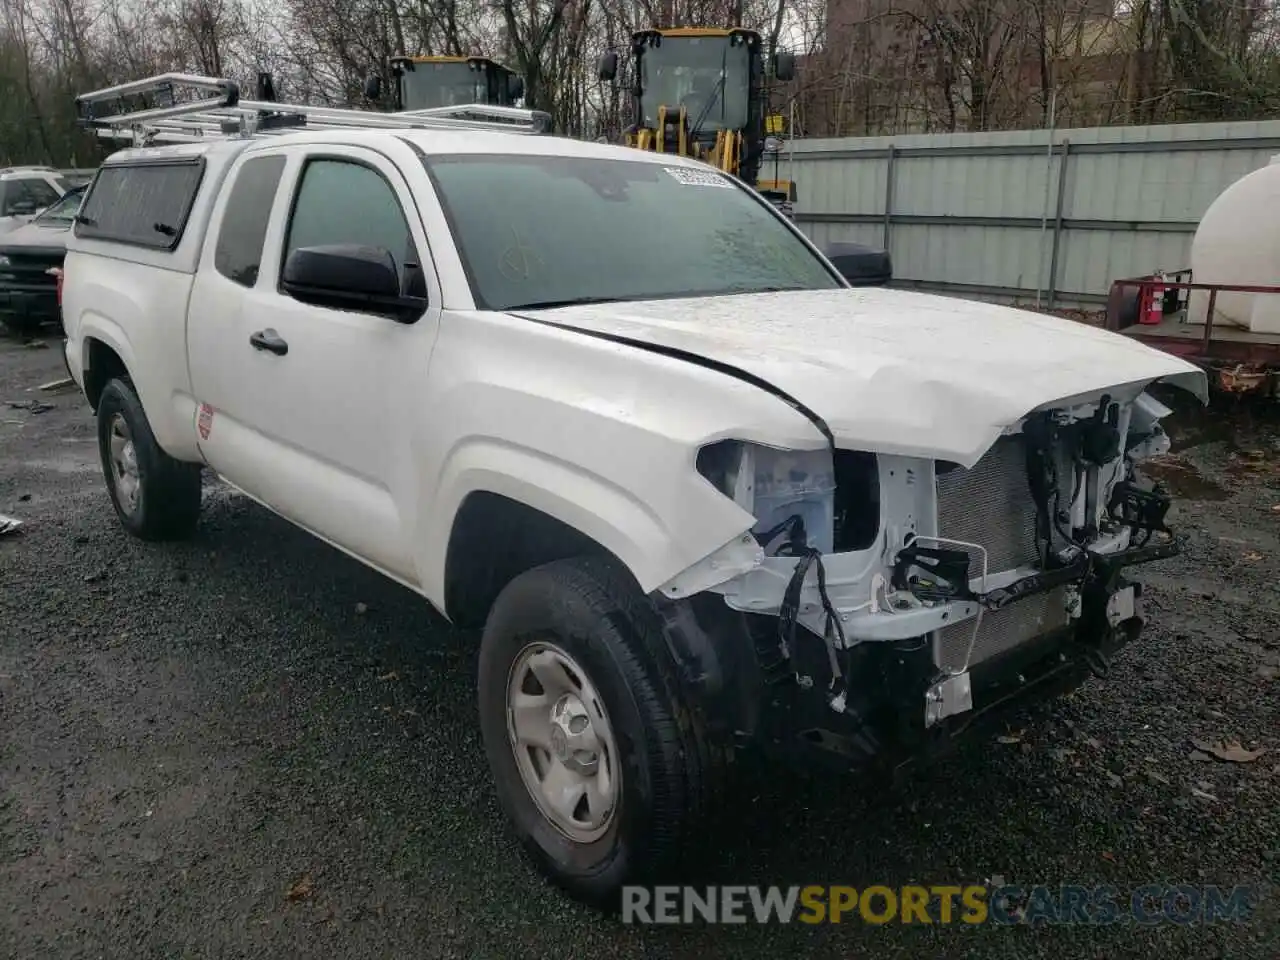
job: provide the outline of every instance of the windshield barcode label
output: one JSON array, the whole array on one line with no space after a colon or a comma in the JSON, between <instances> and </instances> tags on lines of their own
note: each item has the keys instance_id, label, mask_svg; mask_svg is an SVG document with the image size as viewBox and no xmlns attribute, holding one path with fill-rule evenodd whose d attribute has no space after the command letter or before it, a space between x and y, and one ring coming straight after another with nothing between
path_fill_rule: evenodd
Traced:
<instances>
[{"instance_id":1,"label":"windshield barcode label","mask_svg":"<svg viewBox=\"0 0 1280 960\"><path fill-rule=\"evenodd\" d=\"M679 182L686 185L707 186L730 188L731 184L727 179L715 172L683 167L666 167L665 171Z\"/></svg>"}]
</instances>

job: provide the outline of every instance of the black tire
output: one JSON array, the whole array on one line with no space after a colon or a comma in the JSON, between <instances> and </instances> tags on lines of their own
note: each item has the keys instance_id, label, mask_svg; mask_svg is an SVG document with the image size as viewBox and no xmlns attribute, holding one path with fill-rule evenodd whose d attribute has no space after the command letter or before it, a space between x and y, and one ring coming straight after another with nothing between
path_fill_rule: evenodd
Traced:
<instances>
[{"instance_id":1,"label":"black tire","mask_svg":"<svg viewBox=\"0 0 1280 960\"><path fill-rule=\"evenodd\" d=\"M189 537L196 529L201 503L201 465L174 460L159 447L131 383L126 379L119 378L110 380L101 394L97 409L97 425L99 449L104 475L112 502L121 523L128 532L144 540L175 540ZM111 454L112 432L117 417L123 420L133 444L136 462L138 496L136 504L131 510L115 476Z\"/></svg>"},{"instance_id":2,"label":"black tire","mask_svg":"<svg viewBox=\"0 0 1280 960\"><path fill-rule=\"evenodd\" d=\"M481 730L499 801L514 833L538 869L577 900L607 911L617 910L623 885L655 883L675 871L719 780L720 754L712 754L683 700L656 612L627 573L608 560L578 557L537 567L515 578L498 596L484 628L479 659L479 705ZM622 790L606 833L589 844L573 840L541 812L519 770L507 727L507 688L510 671L523 649L537 640L550 640L578 662L603 701L617 747Z\"/></svg>"}]
</instances>

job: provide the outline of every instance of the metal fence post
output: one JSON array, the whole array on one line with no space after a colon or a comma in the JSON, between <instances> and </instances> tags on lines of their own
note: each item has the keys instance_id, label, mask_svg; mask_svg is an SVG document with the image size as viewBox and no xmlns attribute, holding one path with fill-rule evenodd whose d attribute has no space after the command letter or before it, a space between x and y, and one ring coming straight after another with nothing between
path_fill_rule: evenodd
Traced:
<instances>
[{"instance_id":1,"label":"metal fence post","mask_svg":"<svg viewBox=\"0 0 1280 960\"><path fill-rule=\"evenodd\" d=\"M1056 297L1056 287L1060 246L1063 227L1065 190L1070 152L1070 140L1065 138L1061 143L1060 149L1055 220L1052 241L1047 294L1047 309L1053 309Z\"/></svg>"},{"instance_id":2,"label":"metal fence post","mask_svg":"<svg viewBox=\"0 0 1280 960\"><path fill-rule=\"evenodd\" d=\"M895 146L891 144L888 148L886 171L886 188L884 206L884 213L882 246L887 252L890 248L891 234L891 222L895 182L895 163L897 154Z\"/></svg>"}]
</instances>

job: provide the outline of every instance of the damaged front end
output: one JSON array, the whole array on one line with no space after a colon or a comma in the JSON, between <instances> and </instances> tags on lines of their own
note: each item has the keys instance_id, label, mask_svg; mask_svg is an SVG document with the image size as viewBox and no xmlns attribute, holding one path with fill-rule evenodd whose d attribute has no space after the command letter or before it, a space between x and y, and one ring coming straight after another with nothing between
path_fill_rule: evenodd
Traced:
<instances>
[{"instance_id":1,"label":"damaged front end","mask_svg":"<svg viewBox=\"0 0 1280 960\"><path fill-rule=\"evenodd\" d=\"M785 451L727 440L702 448L697 469L724 495L732 498L757 519L751 531L660 588L678 658L693 681L729 702L735 734L765 741L801 740L850 760L870 759L894 746L909 753L1033 692L1068 689L1090 672L1105 676L1112 655L1141 631L1140 586L1124 576L1129 567L1176 555L1179 543L1165 521L1171 501L1161 488L1143 479L1136 464L1169 446L1159 421L1171 412L1144 392L1037 410L1012 426L969 468L939 460L836 449ZM735 617L748 641L733 639L716 609ZM758 704L743 686L767 693Z\"/></svg>"}]
</instances>

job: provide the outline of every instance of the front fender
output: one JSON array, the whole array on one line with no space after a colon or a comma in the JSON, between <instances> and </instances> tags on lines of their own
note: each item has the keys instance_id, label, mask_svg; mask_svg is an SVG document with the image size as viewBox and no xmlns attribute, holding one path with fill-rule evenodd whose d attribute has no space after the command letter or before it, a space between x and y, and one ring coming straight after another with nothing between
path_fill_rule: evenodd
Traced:
<instances>
[{"instance_id":1,"label":"front fender","mask_svg":"<svg viewBox=\"0 0 1280 960\"><path fill-rule=\"evenodd\" d=\"M416 542L422 545L417 558L423 592L439 609L444 609L445 566L454 518L468 496L479 491L501 495L553 517L604 547L627 567L645 592L650 592L750 528L754 518L692 474L688 493L706 499L697 526L672 529L663 518L673 514L589 470L551 458L540 451L489 438L477 438L457 447L447 461L432 503L424 503L419 513L423 523Z\"/></svg>"}]
</instances>

